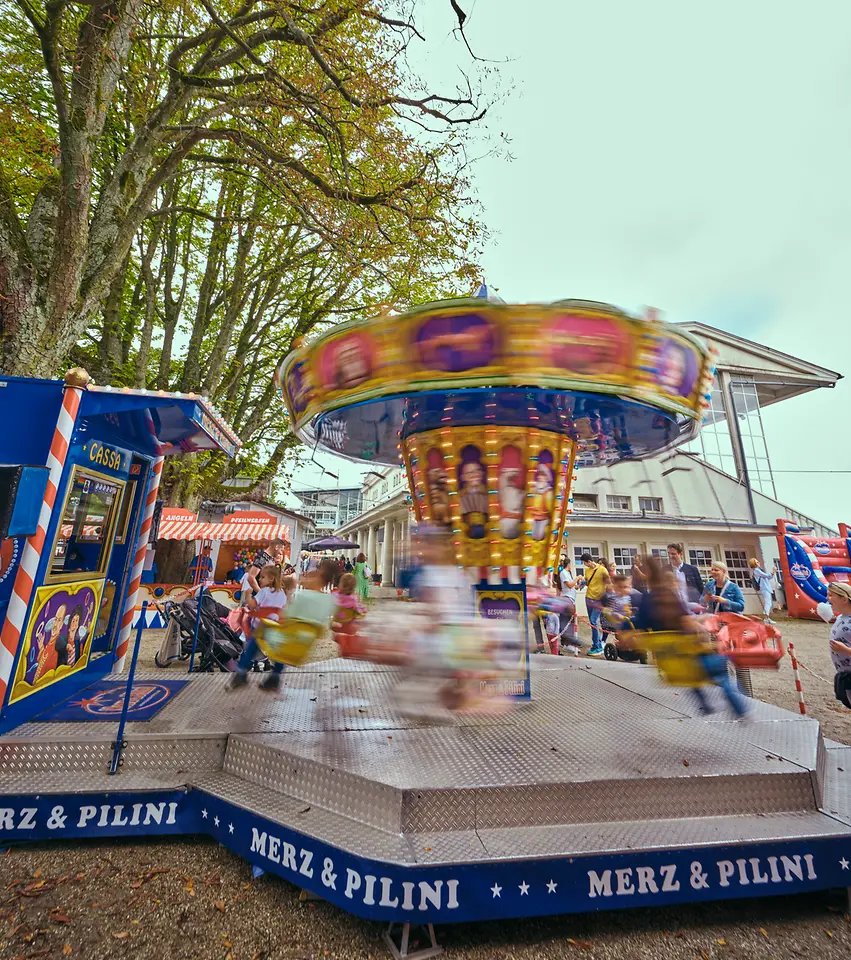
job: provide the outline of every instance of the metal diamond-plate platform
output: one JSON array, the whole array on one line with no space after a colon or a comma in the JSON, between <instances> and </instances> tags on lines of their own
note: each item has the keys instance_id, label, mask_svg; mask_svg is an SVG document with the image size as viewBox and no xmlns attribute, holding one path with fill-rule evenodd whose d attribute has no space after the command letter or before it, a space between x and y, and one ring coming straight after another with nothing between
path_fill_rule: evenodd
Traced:
<instances>
[{"instance_id":1,"label":"metal diamond-plate platform","mask_svg":"<svg viewBox=\"0 0 851 960\"><path fill-rule=\"evenodd\" d=\"M703 718L691 693L661 685L654 670L635 665L543 657L533 659L533 700L505 713L443 713L424 721L397 714L391 695L400 675L394 669L338 659L287 672L278 694L260 691L256 675L247 687L230 693L225 674L191 676L189 687L148 723L127 723L123 767L116 777L106 775L116 729L109 723L28 723L0 740L0 795L114 793L186 787L353 854L392 863L439 864L622 851L851 835L851 748L823 741L816 721L756 702L749 723L734 722L719 699L716 713ZM139 680L159 678L162 673L146 673Z\"/></svg>"}]
</instances>

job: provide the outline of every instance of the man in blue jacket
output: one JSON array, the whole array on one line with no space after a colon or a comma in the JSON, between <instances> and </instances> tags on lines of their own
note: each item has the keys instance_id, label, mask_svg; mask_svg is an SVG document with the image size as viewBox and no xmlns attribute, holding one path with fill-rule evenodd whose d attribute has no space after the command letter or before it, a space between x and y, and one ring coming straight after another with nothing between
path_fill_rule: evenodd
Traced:
<instances>
[{"instance_id":1,"label":"man in blue jacket","mask_svg":"<svg viewBox=\"0 0 851 960\"><path fill-rule=\"evenodd\" d=\"M666 545L670 568L674 573L678 581L680 593L685 604L689 607L699 603L704 590L704 584L700 572L696 566L684 562L683 547L682 543L673 543Z\"/></svg>"}]
</instances>

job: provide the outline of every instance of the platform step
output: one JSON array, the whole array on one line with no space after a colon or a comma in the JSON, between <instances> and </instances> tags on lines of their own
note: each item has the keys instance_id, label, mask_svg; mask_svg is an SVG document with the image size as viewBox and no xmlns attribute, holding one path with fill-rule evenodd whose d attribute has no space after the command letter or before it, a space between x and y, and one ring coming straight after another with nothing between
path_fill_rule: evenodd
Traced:
<instances>
[{"instance_id":1,"label":"platform step","mask_svg":"<svg viewBox=\"0 0 851 960\"><path fill-rule=\"evenodd\" d=\"M778 725L721 725L690 720L645 722L635 738L587 740L554 725L528 729L442 728L385 731L236 735L230 738L223 765L224 772L387 832L494 829L633 820L661 820L681 816L744 816L817 809L818 725L785 725L783 742L778 745Z\"/></svg>"},{"instance_id":2,"label":"platform step","mask_svg":"<svg viewBox=\"0 0 851 960\"><path fill-rule=\"evenodd\" d=\"M20 779L37 776L42 784L51 775L66 783L69 776L103 772L107 769L113 752L115 729L111 724L97 724L105 728L100 735L73 736L9 737L0 738L0 792L9 792L3 785L10 776ZM188 773L196 775L221 769L227 741L226 736L195 737L140 733L125 735L126 746L123 755L122 770L126 772L150 773L157 778L165 778L176 783L185 783Z\"/></svg>"},{"instance_id":3,"label":"platform step","mask_svg":"<svg viewBox=\"0 0 851 960\"><path fill-rule=\"evenodd\" d=\"M477 830L447 830L394 834L307 803L295 797L222 771L192 783L196 791L253 813L288 831L322 842L355 855L397 864L471 863L501 859L525 859L539 857L564 857L640 850L669 849L838 836L848 829L836 819L814 810L753 815L673 818L638 822L634 820Z\"/></svg>"}]
</instances>

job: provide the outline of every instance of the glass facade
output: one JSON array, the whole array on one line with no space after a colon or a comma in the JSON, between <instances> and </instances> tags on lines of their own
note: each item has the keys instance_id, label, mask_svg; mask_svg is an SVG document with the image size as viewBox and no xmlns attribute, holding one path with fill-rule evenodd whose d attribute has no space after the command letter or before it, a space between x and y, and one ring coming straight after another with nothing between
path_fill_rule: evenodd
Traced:
<instances>
[{"instance_id":1,"label":"glass facade","mask_svg":"<svg viewBox=\"0 0 851 960\"><path fill-rule=\"evenodd\" d=\"M358 516L362 511L362 489L354 489L303 491L294 491L295 495L299 498L303 505L301 512L313 521L318 530L334 530Z\"/></svg>"},{"instance_id":2,"label":"glass facade","mask_svg":"<svg viewBox=\"0 0 851 960\"><path fill-rule=\"evenodd\" d=\"M752 381L738 380L731 383L731 391L734 411L738 421L751 487L775 499L776 492L764 435L756 384Z\"/></svg>"},{"instance_id":3,"label":"glass facade","mask_svg":"<svg viewBox=\"0 0 851 960\"><path fill-rule=\"evenodd\" d=\"M710 407L706 413L706 418L698 437L684 448L727 474L735 477L737 473L730 434L720 390L716 388L712 394Z\"/></svg>"},{"instance_id":4,"label":"glass facade","mask_svg":"<svg viewBox=\"0 0 851 960\"><path fill-rule=\"evenodd\" d=\"M730 402L737 419L746 461L751 487L771 497L777 498L764 433L760 410L757 386L753 380L742 378L730 381ZM696 439L684 448L731 476L736 477L737 472L732 440L720 391L717 387L711 396L711 404L701 431Z\"/></svg>"}]
</instances>

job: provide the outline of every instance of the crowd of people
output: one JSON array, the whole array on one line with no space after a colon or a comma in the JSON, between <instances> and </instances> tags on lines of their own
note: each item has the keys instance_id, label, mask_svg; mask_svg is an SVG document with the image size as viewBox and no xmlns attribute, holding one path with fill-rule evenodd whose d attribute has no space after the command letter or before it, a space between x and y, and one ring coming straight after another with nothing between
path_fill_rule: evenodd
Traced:
<instances>
[{"instance_id":1,"label":"crowd of people","mask_svg":"<svg viewBox=\"0 0 851 960\"><path fill-rule=\"evenodd\" d=\"M727 564L717 560L709 567L709 578L705 582L697 566L685 562L683 544L672 543L667 546L667 561L654 557L636 557L628 573L619 572L615 564L605 559L595 559L589 552L581 555L582 575L575 574L568 556L563 556L554 579L554 585L561 595L570 599L575 607L578 591L584 589L586 606L591 632L591 647L587 655L602 658L607 635L634 626L633 616L650 590L650 570L658 566L673 578L672 583L685 608L690 614L713 613L741 613L746 605L741 587L730 578ZM749 561L753 585L759 594L765 623L774 623L770 616L774 598L774 571L767 573L757 559ZM571 652L578 653L575 616L562 618L560 633L565 645Z\"/></svg>"},{"instance_id":2,"label":"crowd of people","mask_svg":"<svg viewBox=\"0 0 851 960\"><path fill-rule=\"evenodd\" d=\"M584 589L591 635L588 657L600 658L611 635L628 651L645 632L691 636L693 656L698 660L707 684L720 688L734 714L742 719L749 712L748 699L739 691L723 654L717 649L707 621L717 614L740 614L746 607L741 587L730 578L727 566L719 560L711 564L707 581L696 566L685 562L682 544L669 543L666 557L636 556L628 573L620 572L614 564L583 553L581 575L575 573L568 558L564 555L552 583L563 603L559 614L546 614L557 652L579 655L582 646L577 627L576 609L578 593ZM230 687L242 686L260 653L254 633L261 621L298 620L324 630L330 623L342 656L362 656L363 640L359 627L366 611L371 573L362 552L353 561L335 557L313 557L300 566L300 575L285 559L283 542L274 540L265 551L260 551L242 577L240 607L234 613L246 642ZM410 581L410 596L428 604L434 623L444 623L443 638L453 635L452 624L470 619L469 585L455 566L450 550L437 558L441 544L426 537ZM827 602L818 611L832 626L830 648L836 670L835 697L851 708L851 583L830 583ZM765 623L772 624L774 570L768 573L755 557L750 562L753 585L760 597ZM260 682L262 689L277 690L284 664L272 661ZM700 684L693 687L701 712L712 713L712 706Z\"/></svg>"}]
</instances>

